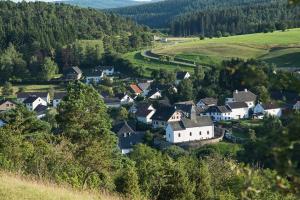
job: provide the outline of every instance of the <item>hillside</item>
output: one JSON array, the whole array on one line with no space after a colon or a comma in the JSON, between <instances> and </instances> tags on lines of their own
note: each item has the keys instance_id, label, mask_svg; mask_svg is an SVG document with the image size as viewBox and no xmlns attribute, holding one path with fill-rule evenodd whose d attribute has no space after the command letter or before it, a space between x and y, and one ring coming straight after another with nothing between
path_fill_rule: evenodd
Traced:
<instances>
[{"instance_id":1,"label":"hillside","mask_svg":"<svg viewBox=\"0 0 300 200\"><path fill-rule=\"evenodd\" d=\"M35 181L27 179L22 178L18 176L5 173L1 171L0 176L0 200L19 200L21 199L36 200L69 200L120 200L122 199L115 196L104 194L99 194L90 192L74 190L69 188L59 187L59 186L43 182Z\"/></svg>"},{"instance_id":2,"label":"hillside","mask_svg":"<svg viewBox=\"0 0 300 200\"><path fill-rule=\"evenodd\" d=\"M169 0L161 2L118 9L114 11L124 16L132 18L141 24L144 24L154 28L167 29L170 34L177 36L197 35L202 34L208 36L215 36L218 31L224 34L242 34L269 31L273 29L280 29L279 25L283 23L290 27L299 27L299 21L298 17L295 18L296 14L299 13L299 8L292 9L287 7L287 0L231 0L227 1L217 0Z\"/></svg>"},{"instance_id":3,"label":"hillside","mask_svg":"<svg viewBox=\"0 0 300 200\"><path fill-rule=\"evenodd\" d=\"M299 55L300 57L300 29L291 29L284 32L279 31L272 33L260 33L237 36L226 37L201 40L198 38L170 38L168 43L159 44L156 48L152 49L153 53L184 59L196 62L203 65L220 65L222 61L238 57L244 59L256 58L265 61L270 64L274 63L281 68L298 68L300 65ZM194 68L190 67L175 66L158 61L143 58L139 52L127 53L124 57L133 63L138 66L143 66L146 70L146 72L150 74L152 69L163 68L170 70L174 70L178 68L192 72Z\"/></svg>"},{"instance_id":4,"label":"hillside","mask_svg":"<svg viewBox=\"0 0 300 200\"><path fill-rule=\"evenodd\" d=\"M143 1L129 0L108 0L110 1L104 0L67 0L62 2L65 3L73 5L77 5L83 7L89 7L103 9L112 8L116 8L130 6L145 4L146 3L160 1L160 0L148 0Z\"/></svg>"}]
</instances>

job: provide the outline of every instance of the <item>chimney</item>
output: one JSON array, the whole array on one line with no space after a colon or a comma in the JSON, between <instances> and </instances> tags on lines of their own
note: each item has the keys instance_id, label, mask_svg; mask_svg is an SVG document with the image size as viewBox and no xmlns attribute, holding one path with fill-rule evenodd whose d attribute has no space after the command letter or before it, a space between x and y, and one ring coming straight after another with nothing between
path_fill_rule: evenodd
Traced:
<instances>
[{"instance_id":1,"label":"chimney","mask_svg":"<svg viewBox=\"0 0 300 200\"><path fill-rule=\"evenodd\" d=\"M238 90L235 90L235 93L238 93Z\"/></svg>"}]
</instances>

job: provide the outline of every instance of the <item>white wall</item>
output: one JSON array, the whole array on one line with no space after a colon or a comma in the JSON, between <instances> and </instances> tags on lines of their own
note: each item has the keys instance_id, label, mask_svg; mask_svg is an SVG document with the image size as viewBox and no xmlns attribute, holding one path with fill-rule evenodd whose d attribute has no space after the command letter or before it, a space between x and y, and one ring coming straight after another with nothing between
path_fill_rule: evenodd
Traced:
<instances>
[{"instance_id":1,"label":"white wall","mask_svg":"<svg viewBox=\"0 0 300 200\"><path fill-rule=\"evenodd\" d=\"M86 78L86 84L99 83L102 79L103 76L99 77L101 76L95 76L91 77L93 76L89 76L87 77Z\"/></svg>"},{"instance_id":2,"label":"white wall","mask_svg":"<svg viewBox=\"0 0 300 200\"><path fill-rule=\"evenodd\" d=\"M281 108L277 108L275 109L265 110L266 115L280 117L282 116L282 109Z\"/></svg>"},{"instance_id":3,"label":"white wall","mask_svg":"<svg viewBox=\"0 0 300 200\"><path fill-rule=\"evenodd\" d=\"M120 100L120 101L122 105L125 104L133 103L134 101L130 96L126 95Z\"/></svg>"},{"instance_id":4,"label":"white wall","mask_svg":"<svg viewBox=\"0 0 300 200\"><path fill-rule=\"evenodd\" d=\"M206 126L202 127L188 128L184 130L177 131L173 131L172 126L173 125L169 124L166 129L166 140L171 143L177 143L193 141L197 141L206 139L210 139L214 137L214 126Z\"/></svg>"},{"instance_id":5,"label":"white wall","mask_svg":"<svg viewBox=\"0 0 300 200\"><path fill-rule=\"evenodd\" d=\"M231 111L231 118L234 119L241 119L248 118L249 116L248 111L249 113L249 109L247 108L239 108L237 109L231 109L232 113Z\"/></svg>"},{"instance_id":6,"label":"white wall","mask_svg":"<svg viewBox=\"0 0 300 200\"><path fill-rule=\"evenodd\" d=\"M41 104L42 105L47 106L47 102L43 100L43 99L39 97L39 98L35 100L32 104L28 104L24 105L26 106L28 110L33 111L37 106Z\"/></svg>"}]
</instances>

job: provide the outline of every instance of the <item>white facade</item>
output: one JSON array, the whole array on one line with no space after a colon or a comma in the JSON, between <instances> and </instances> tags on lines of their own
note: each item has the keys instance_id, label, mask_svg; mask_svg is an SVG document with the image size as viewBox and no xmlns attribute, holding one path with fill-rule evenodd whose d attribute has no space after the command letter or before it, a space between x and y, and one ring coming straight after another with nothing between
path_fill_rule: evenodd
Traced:
<instances>
[{"instance_id":1,"label":"white facade","mask_svg":"<svg viewBox=\"0 0 300 200\"><path fill-rule=\"evenodd\" d=\"M225 121L230 120L232 119L231 114L231 112L222 113L220 112L213 112L211 113L207 113L202 115L204 116L208 116L212 117L213 121Z\"/></svg>"},{"instance_id":2,"label":"white facade","mask_svg":"<svg viewBox=\"0 0 300 200\"><path fill-rule=\"evenodd\" d=\"M103 75L108 76L112 76L114 73L114 67L109 68L103 70Z\"/></svg>"},{"instance_id":3,"label":"white facade","mask_svg":"<svg viewBox=\"0 0 300 200\"><path fill-rule=\"evenodd\" d=\"M186 142L197 141L201 140L210 139L214 137L214 126L206 126L202 127L186 128L188 129L174 131L172 126L173 125L169 124L166 129L166 140L171 143L179 143Z\"/></svg>"},{"instance_id":4,"label":"white facade","mask_svg":"<svg viewBox=\"0 0 300 200\"><path fill-rule=\"evenodd\" d=\"M282 115L282 109L280 108L264 109L262 105L261 104L257 104L254 109L254 114L260 114L270 116L281 117Z\"/></svg>"},{"instance_id":5,"label":"white facade","mask_svg":"<svg viewBox=\"0 0 300 200\"><path fill-rule=\"evenodd\" d=\"M129 104L134 102L134 98L133 100L129 95L125 94L127 95L123 95L125 96L121 98L120 101L121 105L124 105Z\"/></svg>"},{"instance_id":6,"label":"white facade","mask_svg":"<svg viewBox=\"0 0 300 200\"><path fill-rule=\"evenodd\" d=\"M47 102L42 99L43 98L38 97L37 98L34 102L30 103L26 103L25 105L28 110L33 111L37 106L41 104L42 105L47 106Z\"/></svg>"},{"instance_id":7,"label":"white facade","mask_svg":"<svg viewBox=\"0 0 300 200\"><path fill-rule=\"evenodd\" d=\"M145 116L137 116L137 121L141 122L145 124L151 124L152 123L152 119L151 118L155 113L155 109L151 110L151 111L148 115L144 117Z\"/></svg>"},{"instance_id":8,"label":"white facade","mask_svg":"<svg viewBox=\"0 0 300 200\"><path fill-rule=\"evenodd\" d=\"M48 95L44 97L40 97L40 98L49 104L50 104L50 96L48 93ZM28 97L22 98L17 98L17 101L20 103L22 103L31 95L28 95Z\"/></svg>"},{"instance_id":9,"label":"white facade","mask_svg":"<svg viewBox=\"0 0 300 200\"><path fill-rule=\"evenodd\" d=\"M293 107L294 110L300 110L300 101L296 101L298 102L294 104Z\"/></svg>"},{"instance_id":10,"label":"white facade","mask_svg":"<svg viewBox=\"0 0 300 200\"><path fill-rule=\"evenodd\" d=\"M158 91L156 92L147 98L154 100L158 99L162 97L162 95L160 91Z\"/></svg>"},{"instance_id":11,"label":"white facade","mask_svg":"<svg viewBox=\"0 0 300 200\"><path fill-rule=\"evenodd\" d=\"M97 84L100 83L100 82L104 76L103 75L103 71L101 76L86 76L86 84L90 84L95 83Z\"/></svg>"},{"instance_id":12,"label":"white facade","mask_svg":"<svg viewBox=\"0 0 300 200\"><path fill-rule=\"evenodd\" d=\"M53 99L53 107L56 108L57 108L60 103L62 99Z\"/></svg>"},{"instance_id":13,"label":"white facade","mask_svg":"<svg viewBox=\"0 0 300 200\"><path fill-rule=\"evenodd\" d=\"M249 108L234 108L236 109L231 109L231 111L230 115L231 119L244 119L249 118Z\"/></svg>"}]
</instances>

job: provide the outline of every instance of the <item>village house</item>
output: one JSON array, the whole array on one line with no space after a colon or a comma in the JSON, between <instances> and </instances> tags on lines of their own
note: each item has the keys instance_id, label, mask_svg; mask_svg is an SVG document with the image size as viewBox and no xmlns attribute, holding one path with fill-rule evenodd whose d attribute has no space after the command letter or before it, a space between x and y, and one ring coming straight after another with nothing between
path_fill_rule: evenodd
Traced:
<instances>
[{"instance_id":1,"label":"village house","mask_svg":"<svg viewBox=\"0 0 300 200\"><path fill-rule=\"evenodd\" d=\"M169 123L166 129L166 140L171 143L179 143L197 141L209 139L214 138L214 126L213 122L210 117L204 116L195 116L190 119L188 118L182 118L182 119L178 121L170 122Z\"/></svg>"},{"instance_id":2,"label":"village house","mask_svg":"<svg viewBox=\"0 0 300 200\"><path fill-rule=\"evenodd\" d=\"M273 103L259 103L255 106L254 111L254 117L261 119L265 116L270 116L281 117L282 115L282 108L281 108L277 105Z\"/></svg>"},{"instance_id":3,"label":"village house","mask_svg":"<svg viewBox=\"0 0 300 200\"><path fill-rule=\"evenodd\" d=\"M79 67L75 66L76 67L70 67L65 70L64 71L64 76L66 80L80 80L82 78L83 74Z\"/></svg>"},{"instance_id":4,"label":"village house","mask_svg":"<svg viewBox=\"0 0 300 200\"><path fill-rule=\"evenodd\" d=\"M37 107L38 105L42 105L47 106L47 102L42 99L41 97L35 96L30 96L24 100L23 103L28 110L30 111L34 111Z\"/></svg>"},{"instance_id":5,"label":"village house","mask_svg":"<svg viewBox=\"0 0 300 200\"><path fill-rule=\"evenodd\" d=\"M186 79L189 79L191 76L189 72L180 71L182 72L177 72L176 75L176 81L175 82L177 86L181 81L182 81Z\"/></svg>"},{"instance_id":6,"label":"village house","mask_svg":"<svg viewBox=\"0 0 300 200\"><path fill-rule=\"evenodd\" d=\"M100 82L103 78L104 77L104 73L102 69L98 68L95 68L87 70L84 74L85 74L85 83L88 84L96 84L100 83Z\"/></svg>"},{"instance_id":7,"label":"village house","mask_svg":"<svg viewBox=\"0 0 300 200\"><path fill-rule=\"evenodd\" d=\"M118 137L119 144L118 145L122 153L122 154L126 154L130 153L133 149L134 144L135 145L143 142L145 136L144 132L138 132L134 130L134 128L125 121L123 122L118 123L113 127L112 131L116 133Z\"/></svg>"},{"instance_id":8,"label":"village house","mask_svg":"<svg viewBox=\"0 0 300 200\"><path fill-rule=\"evenodd\" d=\"M101 66L98 68L102 69L104 77L105 76L113 76L115 72L115 70L113 66Z\"/></svg>"},{"instance_id":9,"label":"village house","mask_svg":"<svg viewBox=\"0 0 300 200\"><path fill-rule=\"evenodd\" d=\"M157 90L153 90L149 91L146 97L147 98L151 100L156 100L162 98L162 94L161 91Z\"/></svg>"},{"instance_id":10,"label":"village house","mask_svg":"<svg viewBox=\"0 0 300 200\"><path fill-rule=\"evenodd\" d=\"M118 93L120 94L116 94L115 97L119 99L121 105L126 105L130 104L134 102L134 99L126 93Z\"/></svg>"},{"instance_id":11,"label":"village house","mask_svg":"<svg viewBox=\"0 0 300 200\"><path fill-rule=\"evenodd\" d=\"M40 104L33 110L36 112L38 120L39 119L40 119L46 116L47 110L49 109L48 106L47 106Z\"/></svg>"},{"instance_id":12,"label":"village house","mask_svg":"<svg viewBox=\"0 0 300 200\"><path fill-rule=\"evenodd\" d=\"M151 118L154 114L156 111L156 109L151 105L153 104L146 103L142 103L138 105L137 104L136 109L135 116L137 120L138 121L145 124L150 124L152 123L152 119Z\"/></svg>"},{"instance_id":13,"label":"village house","mask_svg":"<svg viewBox=\"0 0 300 200\"><path fill-rule=\"evenodd\" d=\"M196 113L196 107L193 101L186 101L184 102L178 102L174 104L174 108L177 110L181 111L184 116L190 118L192 114L192 113Z\"/></svg>"},{"instance_id":14,"label":"village house","mask_svg":"<svg viewBox=\"0 0 300 200\"><path fill-rule=\"evenodd\" d=\"M248 108L254 108L256 103L257 95L256 95L250 91L246 89L244 91L240 91L236 90L233 92L233 97L231 98L226 98L225 102L226 102L225 104L233 102L245 102L248 106Z\"/></svg>"},{"instance_id":15,"label":"village house","mask_svg":"<svg viewBox=\"0 0 300 200\"><path fill-rule=\"evenodd\" d=\"M31 96L34 96L39 97L49 104L50 104L51 100L50 101L50 96L49 92L21 92L17 93L17 101L21 103L23 103L25 99L26 99Z\"/></svg>"},{"instance_id":16,"label":"village house","mask_svg":"<svg viewBox=\"0 0 300 200\"><path fill-rule=\"evenodd\" d=\"M67 94L67 92L56 92L54 93L53 102L53 107L56 108L57 108L60 103L62 100Z\"/></svg>"},{"instance_id":17,"label":"village house","mask_svg":"<svg viewBox=\"0 0 300 200\"><path fill-rule=\"evenodd\" d=\"M222 121L231 120L231 112L232 112L229 107L225 106L211 106L201 115L206 116L210 116L213 120L214 121Z\"/></svg>"},{"instance_id":18,"label":"village house","mask_svg":"<svg viewBox=\"0 0 300 200\"><path fill-rule=\"evenodd\" d=\"M169 122L178 121L180 121L183 116L182 112L181 112L177 110L173 107L168 107L162 106L164 107L157 108L157 109L153 116L151 117L152 121L152 126L154 129L159 128L166 128Z\"/></svg>"},{"instance_id":19,"label":"village house","mask_svg":"<svg viewBox=\"0 0 300 200\"><path fill-rule=\"evenodd\" d=\"M214 98L202 98L204 99L200 99L197 103L197 105L196 103L197 107L204 109L205 109L212 106L217 106L218 102L218 100Z\"/></svg>"},{"instance_id":20,"label":"village house","mask_svg":"<svg viewBox=\"0 0 300 200\"><path fill-rule=\"evenodd\" d=\"M231 119L244 119L249 118L249 108L247 103L243 102L229 102L231 103L227 103L227 106L231 111L230 115Z\"/></svg>"},{"instance_id":21,"label":"village house","mask_svg":"<svg viewBox=\"0 0 300 200\"><path fill-rule=\"evenodd\" d=\"M16 103L10 100L9 100L3 99L5 100L0 100L0 112L3 112L16 108Z\"/></svg>"},{"instance_id":22,"label":"village house","mask_svg":"<svg viewBox=\"0 0 300 200\"><path fill-rule=\"evenodd\" d=\"M142 90L138 85L134 84L130 84L130 86L129 87L131 92L136 96L140 95L140 93L141 95L143 91Z\"/></svg>"},{"instance_id":23,"label":"village house","mask_svg":"<svg viewBox=\"0 0 300 200\"><path fill-rule=\"evenodd\" d=\"M121 103L119 99L115 97L107 97L103 98L103 100L105 104L108 108L117 108L121 107Z\"/></svg>"}]
</instances>

